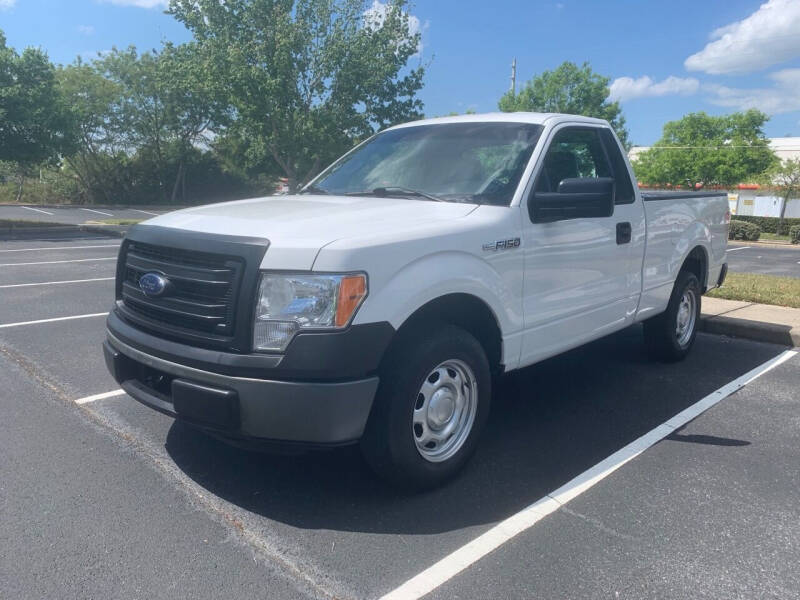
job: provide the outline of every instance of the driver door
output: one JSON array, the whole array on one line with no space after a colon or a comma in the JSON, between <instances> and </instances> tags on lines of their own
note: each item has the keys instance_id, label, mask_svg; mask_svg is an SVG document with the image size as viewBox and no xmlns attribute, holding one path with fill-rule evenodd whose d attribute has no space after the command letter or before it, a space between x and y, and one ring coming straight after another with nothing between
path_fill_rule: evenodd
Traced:
<instances>
[{"instance_id":1,"label":"driver door","mask_svg":"<svg viewBox=\"0 0 800 600\"><path fill-rule=\"evenodd\" d=\"M610 159L609 150L620 150L610 131L599 127L565 124L551 132L547 151L534 173L534 182L522 217L523 225L525 266L523 295L525 330L522 346L521 365L530 364L621 328L632 322L640 293L641 265L636 266L636 256L640 262L644 238L644 222L640 204L636 204L629 174L625 171L626 181L619 181L620 155ZM613 207L600 216L601 212L577 208L574 214L567 212L554 220L541 217L541 204L535 209L536 194L546 197L550 210L556 209L562 191L569 189L569 183L612 182ZM564 193L565 207L570 205L570 195Z\"/></svg>"}]
</instances>

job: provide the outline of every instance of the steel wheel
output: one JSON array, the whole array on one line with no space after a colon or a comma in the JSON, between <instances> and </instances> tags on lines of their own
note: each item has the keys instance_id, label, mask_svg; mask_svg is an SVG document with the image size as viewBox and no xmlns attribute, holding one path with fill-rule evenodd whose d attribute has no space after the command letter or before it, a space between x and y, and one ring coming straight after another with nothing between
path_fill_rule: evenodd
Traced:
<instances>
[{"instance_id":1,"label":"steel wheel","mask_svg":"<svg viewBox=\"0 0 800 600\"><path fill-rule=\"evenodd\" d=\"M696 308L697 298L693 289L687 287L684 291L679 304L676 317L676 335L678 344L683 347L687 345L691 339L693 334L696 321Z\"/></svg>"},{"instance_id":2,"label":"steel wheel","mask_svg":"<svg viewBox=\"0 0 800 600\"><path fill-rule=\"evenodd\" d=\"M458 452L468 438L474 422L478 403L478 388L475 376L471 368L464 361L453 359L440 364L428 374L419 390L412 417L412 432L417 450L424 459L431 462L439 462L446 461Z\"/></svg>"}]
</instances>

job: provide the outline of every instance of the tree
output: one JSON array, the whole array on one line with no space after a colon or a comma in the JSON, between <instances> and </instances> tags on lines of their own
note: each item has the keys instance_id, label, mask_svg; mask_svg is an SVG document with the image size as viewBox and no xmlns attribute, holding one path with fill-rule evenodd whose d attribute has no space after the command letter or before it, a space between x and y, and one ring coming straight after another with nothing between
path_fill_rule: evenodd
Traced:
<instances>
[{"instance_id":1,"label":"tree","mask_svg":"<svg viewBox=\"0 0 800 600\"><path fill-rule=\"evenodd\" d=\"M662 138L650 149L640 154L634 165L638 180L651 185L687 185L694 190L698 185L730 187L743 182L758 180L765 171L773 166L777 160L763 131L764 125L769 117L755 109L723 116L712 116L702 112L688 114L681 119L664 125Z\"/></svg>"},{"instance_id":2,"label":"tree","mask_svg":"<svg viewBox=\"0 0 800 600\"><path fill-rule=\"evenodd\" d=\"M777 230L779 234L783 231L783 226L786 208L790 199L800 196L800 159L785 159L768 170L762 180L765 185L773 188L780 194L783 199Z\"/></svg>"},{"instance_id":3,"label":"tree","mask_svg":"<svg viewBox=\"0 0 800 600\"><path fill-rule=\"evenodd\" d=\"M367 10L363 0L225 0L171 0L169 11L192 32L200 51L206 58L206 77L226 93L237 118L232 126L246 148L250 165L276 166L288 179L292 192L355 142L390 124L419 117L422 104L415 96L421 86L425 67L407 68L408 62L417 52L421 35L410 30L405 0L393 0L384 11Z\"/></svg>"},{"instance_id":4,"label":"tree","mask_svg":"<svg viewBox=\"0 0 800 600\"><path fill-rule=\"evenodd\" d=\"M4 34L0 30L0 160L14 163L18 169L18 182L17 201L21 196L25 170L43 163L57 163L60 154L70 143L70 125L60 97L53 66L44 52L38 49L27 48L20 54L7 46Z\"/></svg>"},{"instance_id":5,"label":"tree","mask_svg":"<svg viewBox=\"0 0 800 600\"><path fill-rule=\"evenodd\" d=\"M619 102L609 102L609 79L592 71L589 63L584 63L580 67L573 63L566 61L553 71L545 71L528 81L518 95L509 90L499 101L499 110L506 112L522 111L566 113L604 119L608 121L625 147L629 148L628 133L625 127L625 121Z\"/></svg>"},{"instance_id":6,"label":"tree","mask_svg":"<svg viewBox=\"0 0 800 600\"><path fill-rule=\"evenodd\" d=\"M186 200L187 162L196 159L195 145L206 145L208 131L222 127L227 118L227 98L220 100L216 94L216 85L209 83L202 57L193 43L176 46L167 42L161 51L138 53L134 46L123 50L116 49L88 64L79 59L59 72L62 88L69 104L78 135L78 146L66 159L80 180L89 200L99 197L113 203L120 192L134 202L136 194L145 195L154 188L157 202ZM138 181L135 192L124 167L130 165L135 160L137 172L143 168L150 173Z\"/></svg>"}]
</instances>

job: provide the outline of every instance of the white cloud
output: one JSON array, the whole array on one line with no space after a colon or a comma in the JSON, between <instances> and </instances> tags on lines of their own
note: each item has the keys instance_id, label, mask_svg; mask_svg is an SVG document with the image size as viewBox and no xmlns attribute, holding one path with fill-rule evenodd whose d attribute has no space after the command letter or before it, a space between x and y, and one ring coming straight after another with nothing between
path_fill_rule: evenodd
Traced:
<instances>
[{"instance_id":1,"label":"white cloud","mask_svg":"<svg viewBox=\"0 0 800 600\"><path fill-rule=\"evenodd\" d=\"M389 8L388 4L379 0L373 0L373 4L364 13L364 22L367 27L376 28L381 27L386 18L386 15ZM407 14L408 22L408 32L410 37L423 32L430 26L427 20L423 26L419 18L411 14ZM417 50L418 55L422 53L423 47L421 38Z\"/></svg>"},{"instance_id":2,"label":"white cloud","mask_svg":"<svg viewBox=\"0 0 800 600\"><path fill-rule=\"evenodd\" d=\"M99 0L102 2L123 6L132 6L149 9L156 8L166 8L169 0Z\"/></svg>"},{"instance_id":3,"label":"white cloud","mask_svg":"<svg viewBox=\"0 0 800 600\"><path fill-rule=\"evenodd\" d=\"M670 76L660 82L656 82L646 75L635 79L628 77L623 77L615 79L610 86L610 101L624 101L642 97L651 97L671 95L690 95L696 93L699 88L698 79Z\"/></svg>"},{"instance_id":4,"label":"white cloud","mask_svg":"<svg viewBox=\"0 0 800 600\"><path fill-rule=\"evenodd\" d=\"M700 51L688 57L684 64L688 71L701 71L712 74L732 74L753 72L791 59L800 55L800 0L770 0L760 6L757 11L744 19L727 25L712 32L711 41Z\"/></svg>"},{"instance_id":5,"label":"white cloud","mask_svg":"<svg viewBox=\"0 0 800 600\"><path fill-rule=\"evenodd\" d=\"M777 71L768 76L775 82L771 88L734 88L713 84L704 84L703 89L711 94L710 101L716 105L742 110L754 108L771 115L791 112L800 111L800 68L793 68Z\"/></svg>"},{"instance_id":6,"label":"white cloud","mask_svg":"<svg viewBox=\"0 0 800 600\"><path fill-rule=\"evenodd\" d=\"M90 25L78 25L77 27L77 31L82 34L85 35L93 35L95 31L94 27Z\"/></svg>"},{"instance_id":7,"label":"white cloud","mask_svg":"<svg viewBox=\"0 0 800 600\"><path fill-rule=\"evenodd\" d=\"M12 8L13 8L16 3L16 0L0 0L0 11L8 10Z\"/></svg>"}]
</instances>

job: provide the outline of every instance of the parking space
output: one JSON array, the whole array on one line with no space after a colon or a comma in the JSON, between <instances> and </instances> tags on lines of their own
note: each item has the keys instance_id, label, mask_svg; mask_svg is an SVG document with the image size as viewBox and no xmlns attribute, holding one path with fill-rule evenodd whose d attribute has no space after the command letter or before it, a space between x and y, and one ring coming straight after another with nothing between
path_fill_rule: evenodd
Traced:
<instances>
[{"instance_id":1,"label":"parking space","mask_svg":"<svg viewBox=\"0 0 800 600\"><path fill-rule=\"evenodd\" d=\"M731 272L748 273L756 273L787 277L800 277L800 249L792 246L770 246L763 244L750 245L744 244L738 244L729 246L727 253L729 268Z\"/></svg>"},{"instance_id":2,"label":"parking space","mask_svg":"<svg viewBox=\"0 0 800 600\"><path fill-rule=\"evenodd\" d=\"M85 223L89 221L101 221L109 219L143 220L168 212L173 209L162 207L157 208L101 207L90 207L70 206L60 207L29 205L1 205L0 210L0 220L5 219L51 222L76 225Z\"/></svg>"},{"instance_id":3,"label":"parking space","mask_svg":"<svg viewBox=\"0 0 800 600\"><path fill-rule=\"evenodd\" d=\"M639 328L633 328L503 378L496 387L493 410L478 453L461 477L442 489L419 495L400 494L372 476L354 447L303 455L265 455L228 446L144 407L122 393L76 405L73 401L117 390L102 360L103 316L0 328L0 359L4 366L6 429L21 432L2 436L1 447L20 445L10 463L15 474L7 513L15 522L33 518L36 540L20 526L3 532L18 562L45 565L71 553L61 572L40 571L40 582L25 581L26 589L59 590L53 584L90 565L97 579L74 577L96 596L110 596L114 583L100 572L116 570L145 597L193 596L282 597L374 598L391 592L608 457L736 379L784 353L784 347L701 334L692 355L682 364L658 364L645 359ZM791 566L800 560L800 502L797 497L800 357L795 355L640 455L570 502L431 588L431 598L470 598L711 596L800 595L800 581ZM0 295L0 324L106 312L112 304L115 242L107 240L97 249L80 240L63 244L0 242ZM53 468L45 468L49 457L75 465L84 497ZM35 503L37 515L27 515L22 499L45 490L53 500L48 508ZM137 560L155 575L150 583L132 571ZM79 523L96 521L81 542ZM64 540L47 537L48 528L65 531ZM127 532L128 540L120 549L107 550ZM72 280L70 284L3 287ZM45 438L37 450L30 440L38 435ZM164 588L171 582L179 582L175 594ZM406 589L397 598L419 597ZM66 528L58 516L75 522ZM109 541L99 541L106 527Z\"/></svg>"}]
</instances>

